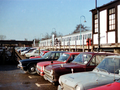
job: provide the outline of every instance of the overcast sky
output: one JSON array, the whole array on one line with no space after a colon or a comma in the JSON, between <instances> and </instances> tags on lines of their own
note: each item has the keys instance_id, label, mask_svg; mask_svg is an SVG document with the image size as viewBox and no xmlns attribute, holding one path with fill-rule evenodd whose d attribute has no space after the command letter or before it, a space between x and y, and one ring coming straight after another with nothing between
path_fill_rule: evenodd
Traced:
<instances>
[{"instance_id":1,"label":"overcast sky","mask_svg":"<svg viewBox=\"0 0 120 90\"><path fill-rule=\"evenodd\" d=\"M51 34L51 32L56 30L57 33L61 33L64 35L66 35L73 32L76 28L77 25L80 24L80 18L82 15L86 17L85 18L87 22L85 24L84 22L84 18L81 18L81 24L83 24L88 27L89 27L90 31L92 28L92 13L89 11L95 8L95 0L0 0L0 35L5 35L7 40L25 40L25 38L29 40L33 40L34 38L38 38L45 37L43 36L47 33ZM101 6L110 2L114 0L97 0L97 6Z\"/></svg>"}]
</instances>

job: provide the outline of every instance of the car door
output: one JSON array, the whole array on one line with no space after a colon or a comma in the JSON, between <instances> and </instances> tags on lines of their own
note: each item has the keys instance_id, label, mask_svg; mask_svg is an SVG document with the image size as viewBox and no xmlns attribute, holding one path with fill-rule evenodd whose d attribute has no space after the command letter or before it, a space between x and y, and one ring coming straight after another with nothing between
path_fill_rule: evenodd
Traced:
<instances>
[{"instance_id":1,"label":"car door","mask_svg":"<svg viewBox=\"0 0 120 90\"><path fill-rule=\"evenodd\" d=\"M93 57L88 65L86 65L86 71L90 71L94 69L104 58L105 57L107 56L105 55L94 55L94 57Z\"/></svg>"}]
</instances>

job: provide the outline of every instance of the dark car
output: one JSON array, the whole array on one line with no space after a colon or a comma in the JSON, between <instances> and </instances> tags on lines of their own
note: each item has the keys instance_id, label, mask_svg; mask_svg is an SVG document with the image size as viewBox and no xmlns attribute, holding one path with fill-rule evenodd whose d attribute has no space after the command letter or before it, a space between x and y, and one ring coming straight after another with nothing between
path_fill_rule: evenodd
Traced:
<instances>
[{"instance_id":1,"label":"dark car","mask_svg":"<svg viewBox=\"0 0 120 90\"><path fill-rule=\"evenodd\" d=\"M77 72L90 71L92 71L103 59L105 57L109 55L115 55L112 53L101 53L87 52L83 52L79 54L71 63L61 64L49 65L45 67L44 72L44 79L49 81L54 84L58 83L59 76L65 74Z\"/></svg>"},{"instance_id":2,"label":"dark car","mask_svg":"<svg viewBox=\"0 0 120 90\"><path fill-rule=\"evenodd\" d=\"M65 51L51 51L47 53L41 58L29 59L20 60L18 66L20 68L26 72L28 72L30 74L36 74L36 64L39 62L45 61L49 61L53 60L53 61L58 59Z\"/></svg>"}]
</instances>

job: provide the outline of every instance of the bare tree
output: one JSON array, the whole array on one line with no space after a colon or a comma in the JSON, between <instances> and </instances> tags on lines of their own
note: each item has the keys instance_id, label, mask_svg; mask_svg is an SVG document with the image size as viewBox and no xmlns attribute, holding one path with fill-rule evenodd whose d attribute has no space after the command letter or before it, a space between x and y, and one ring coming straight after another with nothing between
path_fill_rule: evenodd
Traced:
<instances>
[{"instance_id":1,"label":"bare tree","mask_svg":"<svg viewBox=\"0 0 120 90\"><path fill-rule=\"evenodd\" d=\"M90 28L81 24L80 24L76 26L76 29L71 33L76 33L80 32L80 25L81 27L81 32L90 30L87 28Z\"/></svg>"},{"instance_id":2,"label":"bare tree","mask_svg":"<svg viewBox=\"0 0 120 90\"><path fill-rule=\"evenodd\" d=\"M52 31L51 34L51 38L54 33L55 37L57 37L57 32L56 31Z\"/></svg>"},{"instance_id":3,"label":"bare tree","mask_svg":"<svg viewBox=\"0 0 120 90\"><path fill-rule=\"evenodd\" d=\"M5 35L0 35L0 40L3 40L7 37Z\"/></svg>"},{"instance_id":4,"label":"bare tree","mask_svg":"<svg viewBox=\"0 0 120 90\"><path fill-rule=\"evenodd\" d=\"M46 32L45 39L49 39L50 37L51 36L47 33Z\"/></svg>"}]
</instances>

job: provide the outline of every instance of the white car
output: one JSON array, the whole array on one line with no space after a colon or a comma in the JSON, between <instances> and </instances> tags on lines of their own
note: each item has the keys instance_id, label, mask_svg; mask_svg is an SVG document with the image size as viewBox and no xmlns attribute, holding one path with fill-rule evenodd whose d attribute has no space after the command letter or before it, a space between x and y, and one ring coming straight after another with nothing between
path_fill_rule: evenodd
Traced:
<instances>
[{"instance_id":1,"label":"white car","mask_svg":"<svg viewBox=\"0 0 120 90\"><path fill-rule=\"evenodd\" d=\"M32 56L38 56L39 55L39 51L40 50L36 49L34 50L29 53L27 53L25 54L26 58L28 58Z\"/></svg>"},{"instance_id":2,"label":"white car","mask_svg":"<svg viewBox=\"0 0 120 90\"><path fill-rule=\"evenodd\" d=\"M59 81L60 86L59 84L58 89L59 90L88 90L88 89L104 85L111 83L115 82L114 81L119 79L120 77L120 56L107 56L93 71L87 72L76 73L68 74L60 76ZM74 73L74 70L73 71Z\"/></svg>"},{"instance_id":3,"label":"white car","mask_svg":"<svg viewBox=\"0 0 120 90\"><path fill-rule=\"evenodd\" d=\"M22 52L21 51L21 55L26 55L24 54L29 53L36 49L37 48L31 48L29 49Z\"/></svg>"}]
</instances>

